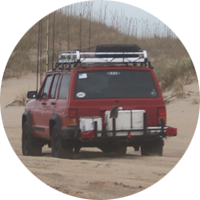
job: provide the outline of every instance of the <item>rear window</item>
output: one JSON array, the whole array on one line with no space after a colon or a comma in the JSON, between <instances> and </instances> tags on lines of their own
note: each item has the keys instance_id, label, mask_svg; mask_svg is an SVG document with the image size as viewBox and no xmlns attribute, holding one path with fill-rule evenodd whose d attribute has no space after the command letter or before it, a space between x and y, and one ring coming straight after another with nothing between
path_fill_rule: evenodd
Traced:
<instances>
[{"instance_id":1,"label":"rear window","mask_svg":"<svg viewBox=\"0 0 200 200\"><path fill-rule=\"evenodd\" d=\"M127 71L118 70L120 71L93 71L84 73L78 73L77 76L74 99L94 99L117 98L154 98L158 97L157 88L156 90L155 84L150 71L143 71L139 70L135 71L129 70L131 71L125 70Z\"/></svg>"}]
</instances>

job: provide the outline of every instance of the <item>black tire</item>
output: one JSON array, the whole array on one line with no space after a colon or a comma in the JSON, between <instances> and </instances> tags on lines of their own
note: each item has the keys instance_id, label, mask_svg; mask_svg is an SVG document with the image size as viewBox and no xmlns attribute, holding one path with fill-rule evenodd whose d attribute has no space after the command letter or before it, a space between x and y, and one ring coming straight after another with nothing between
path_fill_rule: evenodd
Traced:
<instances>
[{"instance_id":1,"label":"black tire","mask_svg":"<svg viewBox=\"0 0 200 200\"><path fill-rule=\"evenodd\" d=\"M145 144L141 145L141 154L142 156L146 156L149 155L148 152L148 144Z\"/></svg>"},{"instance_id":2,"label":"black tire","mask_svg":"<svg viewBox=\"0 0 200 200\"><path fill-rule=\"evenodd\" d=\"M52 148L52 157L63 158L67 158L72 159L73 157L73 147L68 143L70 142L64 141L63 141L58 132L56 124L53 128L52 135L52 142L51 140Z\"/></svg>"},{"instance_id":3,"label":"black tire","mask_svg":"<svg viewBox=\"0 0 200 200\"><path fill-rule=\"evenodd\" d=\"M156 155L154 156L163 156L163 147L157 146L155 147L151 147L151 151L150 155L152 156Z\"/></svg>"},{"instance_id":4,"label":"black tire","mask_svg":"<svg viewBox=\"0 0 200 200\"><path fill-rule=\"evenodd\" d=\"M38 139L33 137L28 129L28 124L26 121L23 125L22 138L22 154L28 156L41 156L42 148L41 141Z\"/></svg>"},{"instance_id":5,"label":"black tire","mask_svg":"<svg viewBox=\"0 0 200 200\"><path fill-rule=\"evenodd\" d=\"M82 147L75 147L74 149L75 153L79 153L81 148Z\"/></svg>"},{"instance_id":6,"label":"black tire","mask_svg":"<svg viewBox=\"0 0 200 200\"><path fill-rule=\"evenodd\" d=\"M163 150L164 142L162 138L158 138L160 139L157 139L149 143L144 143L146 144L141 145L141 155L144 156L148 155L151 156L163 156Z\"/></svg>"}]
</instances>

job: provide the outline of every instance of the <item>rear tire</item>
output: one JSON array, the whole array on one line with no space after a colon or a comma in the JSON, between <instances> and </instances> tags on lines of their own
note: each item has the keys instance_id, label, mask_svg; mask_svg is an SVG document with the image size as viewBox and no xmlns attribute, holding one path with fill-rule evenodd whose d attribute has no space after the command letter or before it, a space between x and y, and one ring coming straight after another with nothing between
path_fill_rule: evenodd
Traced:
<instances>
[{"instance_id":1,"label":"rear tire","mask_svg":"<svg viewBox=\"0 0 200 200\"><path fill-rule=\"evenodd\" d=\"M62 140L62 139L59 134L57 128L56 124L53 128L52 135L52 142L51 140L52 148L52 157L63 158L67 158L72 159L73 157L73 148L69 143L69 142Z\"/></svg>"},{"instance_id":2,"label":"rear tire","mask_svg":"<svg viewBox=\"0 0 200 200\"><path fill-rule=\"evenodd\" d=\"M155 146L157 147L152 147L151 150L151 156L155 155L156 156L163 156L163 147Z\"/></svg>"},{"instance_id":3,"label":"rear tire","mask_svg":"<svg viewBox=\"0 0 200 200\"><path fill-rule=\"evenodd\" d=\"M163 156L163 150L164 142L162 138L158 138L160 139L157 139L149 143L144 143L146 144L141 145L141 155L144 156L148 155L151 156Z\"/></svg>"},{"instance_id":4,"label":"rear tire","mask_svg":"<svg viewBox=\"0 0 200 200\"><path fill-rule=\"evenodd\" d=\"M79 153L81 148L82 147L75 147L74 150L75 153Z\"/></svg>"},{"instance_id":5,"label":"rear tire","mask_svg":"<svg viewBox=\"0 0 200 200\"><path fill-rule=\"evenodd\" d=\"M40 143L42 143L41 140L38 139L33 136L28 129L28 124L26 121L23 125L22 140L22 154L26 156L41 156L42 148L43 145Z\"/></svg>"}]
</instances>

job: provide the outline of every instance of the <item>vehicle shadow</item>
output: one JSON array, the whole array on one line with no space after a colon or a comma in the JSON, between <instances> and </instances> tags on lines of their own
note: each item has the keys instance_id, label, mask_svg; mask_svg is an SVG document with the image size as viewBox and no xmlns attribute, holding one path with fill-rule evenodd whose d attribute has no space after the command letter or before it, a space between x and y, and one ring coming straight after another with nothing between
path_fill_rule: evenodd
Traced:
<instances>
[{"instance_id":1,"label":"vehicle shadow","mask_svg":"<svg viewBox=\"0 0 200 200\"><path fill-rule=\"evenodd\" d=\"M128 154L124 155L122 155L114 153L110 153L96 152L86 151L82 151L76 154L74 154L74 159L80 160L84 159L84 160L86 159L91 160L89 159L105 158L105 159L107 158L109 159L120 158L124 157L122 158L134 157L135 155Z\"/></svg>"},{"instance_id":2,"label":"vehicle shadow","mask_svg":"<svg viewBox=\"0 0 200 200\"><path fill-rule=\"evenodd\" d=\"M100 151L92 151L82 150L78 153L74 153L73 155L73 159L80 160L86 160L102 158L113 159L119 158L132 159L135 157L141 156L137 154L133 154L127 153L126 155L122 155L114 153L104 153ZM52 157L51 152L46 152L42 153L42 156L47 157Z\"/></svg>"}]
</instances>

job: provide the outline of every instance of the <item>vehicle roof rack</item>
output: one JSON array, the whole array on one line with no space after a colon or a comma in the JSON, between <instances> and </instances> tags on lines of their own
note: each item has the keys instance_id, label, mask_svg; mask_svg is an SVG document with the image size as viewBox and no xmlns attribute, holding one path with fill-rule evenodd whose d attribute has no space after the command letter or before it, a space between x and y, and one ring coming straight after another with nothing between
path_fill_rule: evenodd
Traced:
<instances>
[{"instance_id":1,"label":"vehicle roof rack","mask_svg":"<svg viewBox=\"0 0 200 200\"><path fill-rule=\"evenodd\" d=\"M130 45L117 44L113 45L102 45L96 46L96 51L91 52L89 51L82 51L78 50L68 51L63 51L59 52L58 62L56 64L54 69L52 70L61 69L66 69L71 70L71 68L82 67L82 68L89 67L97 66L98 65L103 67L112 65L117 66L121 65L137 67L153 68L148 60L147 55L147 51L142 49L136 45Z\"/></svg>"},{"instance_id":2,"label":"vehicle roof rack","mask_svg":"<svg viewBox=\"0 0 200 200\"><path fill-rule=\"evenodd\" d=\"M147 62L147 52L144 50L140 52L90 52L70 51L65 51L59 52L59 56L58 63L62 64L63 63L130 63L137 62L142 63Z\"/></svg>"}]
</instances>

